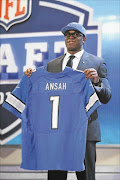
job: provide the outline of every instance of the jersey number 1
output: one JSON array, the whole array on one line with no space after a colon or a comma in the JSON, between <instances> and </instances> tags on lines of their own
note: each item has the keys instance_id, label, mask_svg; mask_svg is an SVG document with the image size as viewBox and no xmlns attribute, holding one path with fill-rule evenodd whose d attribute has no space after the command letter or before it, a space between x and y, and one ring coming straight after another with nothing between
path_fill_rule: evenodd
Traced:
<instances>
[{"instance_id":1,"label":"jersey number 1","mask_svg":"<svg viewBox=\"0 0 120 180\"><path fill-rule=\"evenodd\" d=\"M52 101L52 129L58 129L58 123L59 109L59 101L60 97L58 96L50 96L50 101Z\"/></svg>"}]
</instances>

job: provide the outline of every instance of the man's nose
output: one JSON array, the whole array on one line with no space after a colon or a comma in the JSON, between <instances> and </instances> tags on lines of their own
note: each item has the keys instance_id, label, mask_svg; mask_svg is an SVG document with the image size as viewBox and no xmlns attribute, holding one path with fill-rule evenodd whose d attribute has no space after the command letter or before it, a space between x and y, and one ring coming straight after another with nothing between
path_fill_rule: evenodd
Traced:
<instances>
[{"instance_id":1,"label":"man's nose","mask_svg":"<svg viewBox=\"0 0 120 180\"><path fill-rule=\"evenodd\" d=\"M69 37L70 38L74 38L74 35L70 34Z\"/></svg>"}]
</instances>

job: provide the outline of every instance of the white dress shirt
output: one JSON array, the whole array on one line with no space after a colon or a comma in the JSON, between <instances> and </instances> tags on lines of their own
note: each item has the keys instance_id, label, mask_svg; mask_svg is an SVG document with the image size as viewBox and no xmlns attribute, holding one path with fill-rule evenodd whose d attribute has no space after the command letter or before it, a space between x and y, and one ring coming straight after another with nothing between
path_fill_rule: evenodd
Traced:
<instances>
[{"instance_id":1,"label":"white dress shirt","mask_svg":"<svg viewBox=\"0 0 120 180\"><path fill-rule=\"evenodd\" d=\"M82 56L84 52L84 49L83 49L80 51L73 55L76 57L73 59L72 66L73 69L76 70L80 61ZM68 62L71 55L71 54L67 52L63 60L62 69L63 70L64 70L67 64L67 62Z\"/></svg>"}]
</instances>

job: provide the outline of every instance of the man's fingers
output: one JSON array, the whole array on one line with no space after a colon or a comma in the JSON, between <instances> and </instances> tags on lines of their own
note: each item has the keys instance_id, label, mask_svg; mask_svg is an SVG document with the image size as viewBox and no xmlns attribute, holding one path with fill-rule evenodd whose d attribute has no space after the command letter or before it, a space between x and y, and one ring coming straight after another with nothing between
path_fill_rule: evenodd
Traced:
<instances>
[{"instance_id":1,"label":"man's fingers","mask_svg":"<svg viewBox=\"0 0 120 180\"><path fill-rule=\"evenodd\" d=\"M88 79L91 78L89 79L94 78L98 76L91 74L86 75L86 78Z\"/></svg>"},{"instance_id":2,"label":"man's fingers","mask_svg":"<svg viewBox=\"0 0 120 180\"><path fill-rule=\"evenodd\" d=\"M93 78L91 77L95 78L93 77L98 77L98 74L95 72L89 72L85 74L86 78L88 79L89 78Z\"/></svg>"},{"instance_id":3,"label":"man's fingers","mask_svg":"<svg viewBox=\"0 0 120 180\"><path fill-rule=\"evenodd\" d=\"M93 68L88 68L90 69L86 69L82 72L86 74L93 73L97 73L97 71Z\"/></svg>"},{"instance_id":4,"label":"man's fingers","mask_svg":"<svg viewBox=\"0 0 120 180\"><path fill-rule=\"evenodd\" d=\"M32 69L30 68L28 69L27 70L28 73L32 73Z\"/></svg>"},{"instance_id":5,"label":"man's fingers","mask_svg":"<svg viewBox=\"0 0 120 180\"><path fill-rule=\"evenodd\" d=\"M85 73L93 72L97 71L93 68L88 68L90 69L86 69L82 72Z\"/></svg>"},{"instance_id":6,"label":"man's fingers","mask_svg":"<svg viewBox=\"0 0 120 180\"><path fill-rule=\"evenodd\" d=\"M29 78L32 74L33 70L30 68L28 69L23 73L26 74Z\"/></svg>"},{"instance_id":7,"label":"man's fingers","mask_svg":"<svg viewBox=\"0 0 120 180\"><path fill-rule=\"evenodd\" d=\"M98 83L99 81L99 77L97 71L93 68L90 68L86 69L82 72L85 73L86 78L88 81L89 77L93 83Z\"/></svg>"}]
</instances>

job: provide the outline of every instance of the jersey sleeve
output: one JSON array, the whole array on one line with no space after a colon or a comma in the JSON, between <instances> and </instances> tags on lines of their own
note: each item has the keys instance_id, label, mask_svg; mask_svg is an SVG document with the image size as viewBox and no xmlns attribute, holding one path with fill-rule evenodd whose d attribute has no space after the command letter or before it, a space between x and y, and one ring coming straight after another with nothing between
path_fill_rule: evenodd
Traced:
<instances>
[{"instance_id":1,"label":"jersey sleeve","mask_svg":"<svg viewBox=\"0 0 120 180\"><path fill-rule=\"evenodd\" d=\"M29 79L25 74L19 83L16 87L7 97L5 101L2 106L14 114L16 117L21 118L21 115L24 110L24 109L26 105L27 100L31 86L31 84Z\"/></svg>"},{"instance_id":2,"label":"jersey sleeve","mask_svg":"<svg viewBox=\"0 0 120 180\"><path fill-rule=\"evenodd\" d=\"M90 116L101 104L97 95L89 78L87 81L86 79L86 84L84 90L84 94L85 100L84 98L85 102L85 107L86 113L89 119Z\"/></svg>"}]
</instances>

